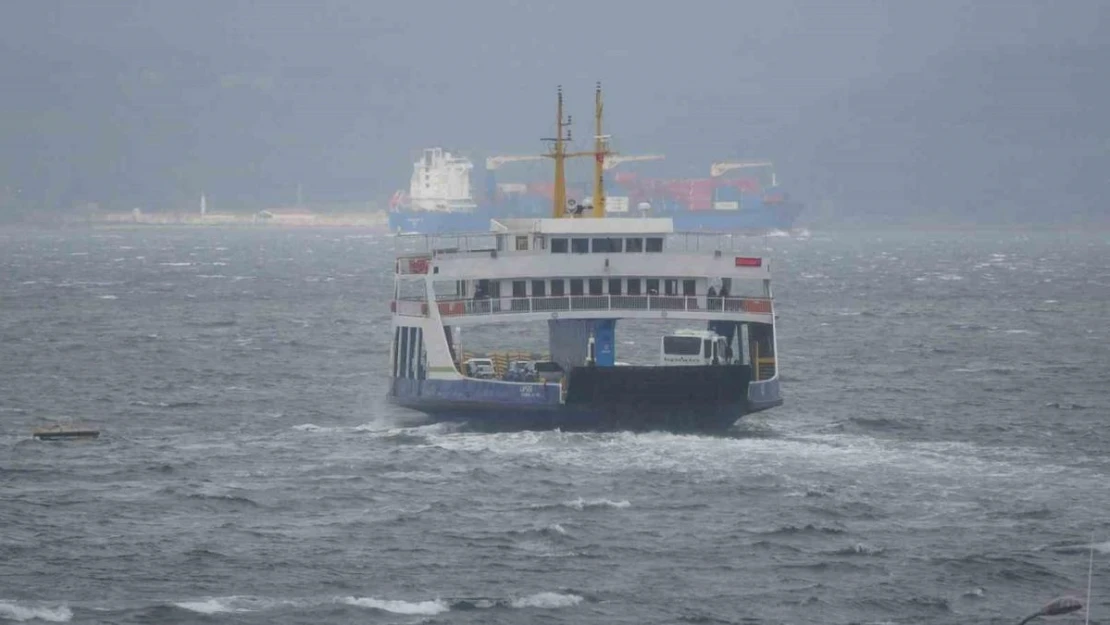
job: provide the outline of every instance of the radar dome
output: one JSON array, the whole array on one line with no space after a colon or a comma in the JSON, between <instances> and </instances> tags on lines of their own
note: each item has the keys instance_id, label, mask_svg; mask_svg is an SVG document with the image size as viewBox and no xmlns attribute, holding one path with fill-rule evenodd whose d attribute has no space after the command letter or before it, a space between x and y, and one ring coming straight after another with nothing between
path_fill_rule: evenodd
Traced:
<instances>
[{"instance_id":1,"label":"radar dome","mask_svg":"<svg viewBox=\"0 0 1110 625\"><path fill-rule=\"evenodd\" d=\"M643 202L638 203L637 207L639 211L644 212L650 211L651 207L650 203L645 201L641 201Z\"/></svg>"}]
</instances>

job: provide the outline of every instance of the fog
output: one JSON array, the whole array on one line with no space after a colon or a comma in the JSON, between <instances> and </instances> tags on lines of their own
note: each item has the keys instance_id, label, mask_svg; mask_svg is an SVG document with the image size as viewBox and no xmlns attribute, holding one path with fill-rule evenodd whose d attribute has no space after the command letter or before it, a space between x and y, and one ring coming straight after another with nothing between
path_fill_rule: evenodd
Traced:
<instances>
[{"instance_id":1,"label":"fog","mask_svg":"<svg viewBox=\"0 0 1110 625\"><path fill-rule=\"evenodd\" d=\"M1110 58L1107 3L1091 1L789 2L696 1L687 3L562 1L408 2L71 2L9 0L0 7L0 209L9 216L34 211L69 211L89 203L116 210L168 208L195 204L202 191L215 206L248 209L292 202L299 184L308 202L379 202L406 185L417 151L437 144L473 155L537 153L553 129L555 86L563 85L579 137L587 136L594 81L605 85L607 125L620 152L667 154L655 169L674 176L707 176L710 162L738 157L774 159L781 182L807 206L803 224L923 223L946 224L1082 223L1106 220L1110 179L1110 93L1104 69Z\"/></svg>"}]
</instances>

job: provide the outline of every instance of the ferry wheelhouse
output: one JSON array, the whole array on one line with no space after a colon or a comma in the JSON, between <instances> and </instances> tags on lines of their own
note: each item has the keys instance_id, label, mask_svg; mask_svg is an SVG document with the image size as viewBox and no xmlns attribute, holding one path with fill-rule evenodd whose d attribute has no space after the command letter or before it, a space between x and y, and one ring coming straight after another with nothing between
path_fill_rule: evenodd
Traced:
<instances>
[{"instance_id":1,"label":"ferry wheelhouse","mask_svg":"<svg viewBox=\"0 0 1110 625\"><path fill-rule=\"evenodd\" d=\"M604 219L601 162L608 153L607 138L601 134L601 94L598 86L595 151L570 154L564 150L561 90L559 95L558 134L552 154L556 167L556 199L552 218L491 220L489 232L397 236L396 241L407 249L396 257L392 312L390 401L439 419L495 422L506 426L576 429L725 429L743 415L781 405L770 267L767 259L737 252L740 239L727 234L676 233L670 218ZM491 358L468 358L460 341L464 328L499 324L547 325L548 354L533 360L519 360L502 368ZM657 361L627 364L618 359L617 323L622 320L629 324L657 321L680 322L687 327L658 337ZM563 158L580 155L596 156L594 199L581 206L564 198Z\"/></svg>"}]
</instances>

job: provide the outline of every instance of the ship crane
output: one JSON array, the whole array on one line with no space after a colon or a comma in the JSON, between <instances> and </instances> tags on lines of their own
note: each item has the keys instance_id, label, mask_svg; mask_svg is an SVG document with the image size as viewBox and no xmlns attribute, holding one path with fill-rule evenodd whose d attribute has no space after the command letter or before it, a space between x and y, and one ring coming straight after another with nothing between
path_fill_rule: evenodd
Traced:
<instances>
[{"instance_id":1,"label":"ship crane","mask_svg":"<svg viewBox=\"0 0 1110 625\"><path fill-rule=\"evenodd\" d=\"M603 167L606 170L611 169L624 162L634 162L658 160L664 160L664 155L659 154L637 155L620 155L610 154L605 157Z\"/></svg>"},{"instance_id":2,"label":"ship crane","mask_svg":"<svg viewBox=\"0 0 1110 625\"><path fill-rule=\"evenodd\" d=\"M487 157L486 162L486 170L498 170L502 165L513 162L541 160L546 156L538 155L508 155L504 156L495 156Z\"/></svg>"},{"instance_id":3,"label":"ship crane","mask_svg":"<svg viewBox=\"0 0 1110 625\"><path fill-rule=\"evenodd\" d=\"M710 177L718 177L729 171L736 169L763 167L773 167L773 163L769 161L733 161L729 162L724 162L712 163Z\"/></svg>"}]
</instances>

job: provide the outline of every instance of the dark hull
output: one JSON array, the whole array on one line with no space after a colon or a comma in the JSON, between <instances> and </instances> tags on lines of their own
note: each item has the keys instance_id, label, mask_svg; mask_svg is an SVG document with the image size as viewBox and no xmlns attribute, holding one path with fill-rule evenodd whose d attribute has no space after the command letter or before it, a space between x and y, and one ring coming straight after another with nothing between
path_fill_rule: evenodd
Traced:
<instances>
[{"instance_id":1,"label":"dark hull","mask_svg":"<svg viewBox=\"0 0 1110 625\"><path fill-rule=\"evenodd\" d=\"M750 368L742 365L708 367L578 367L571 371L564 401L558 385L524 384L485 380L419 380L398 378L393 381L390 398L396 404L419 411L438 421L466 421L479 427L499 429L555 429L585 431L629 430L710 431L727 429L744 415L781 404L776 381L773 394L763 393L764 399L756 403L749 399Z\"/></svg>"}]
</instances>

